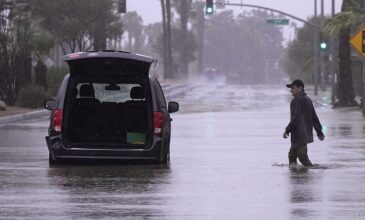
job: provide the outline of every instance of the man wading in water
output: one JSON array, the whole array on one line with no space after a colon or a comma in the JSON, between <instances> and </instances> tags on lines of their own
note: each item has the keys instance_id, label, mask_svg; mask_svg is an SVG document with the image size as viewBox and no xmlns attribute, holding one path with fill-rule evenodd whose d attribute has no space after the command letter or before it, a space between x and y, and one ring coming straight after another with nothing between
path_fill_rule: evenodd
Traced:
<instances>
[{"instance_id":1,"label":"man wading in water","mask_svg":"<svg viewBox=\"0 0 365 220\"><path fill-rule=\"evenodd\" d=\"M313 142L313 126L316 131L319 140L323 141L325 137L322 131L322 127L314 108L311 100L304 91L304 85L301 80L297 79L290 84L286 85L294 97L290 105L290 121L285 130L283 136L285 139L289 137L289 132L291 136L291 147L288 155L289 159L289 164L293 166L297 165L297 157L299 160L304 166L313 166L307 155L307 144Z\"/></svg>"}]
</instances>

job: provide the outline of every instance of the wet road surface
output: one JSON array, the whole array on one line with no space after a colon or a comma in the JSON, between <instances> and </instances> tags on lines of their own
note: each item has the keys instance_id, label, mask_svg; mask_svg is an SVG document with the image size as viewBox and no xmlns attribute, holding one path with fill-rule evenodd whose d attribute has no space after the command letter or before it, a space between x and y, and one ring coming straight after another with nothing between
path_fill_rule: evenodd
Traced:
<instances>
[{"instance_id":1,"label":"wet road surface","mask_svg":"<svg viewBox=\"0 0 365 220\"><path fill-rule=\"evenodd\" d=\"M317 112L322 123L326 128L326 140L322 142L317 141L309 146L309 156L313 163L320 164L317 168L309 169L301 167L291 168L287 167L287 153L289 149L289 141L282 139L281 135L289 117L289 103L291 98L286 88L258 86L194 85L188 87L182 86L177 89L165 88L170 99L175 99L182 104L182 112L173 115L173 130L171 142L171 164L167 167L156 165L72 165L48 166L48 152L44 139L48 124L47 117L0 126L0 219L120 219L124 218L149 219L365 219L365 126L363 117L358 109L347 109L335 110L317 105Z\"/></svg>"}]
</instances>

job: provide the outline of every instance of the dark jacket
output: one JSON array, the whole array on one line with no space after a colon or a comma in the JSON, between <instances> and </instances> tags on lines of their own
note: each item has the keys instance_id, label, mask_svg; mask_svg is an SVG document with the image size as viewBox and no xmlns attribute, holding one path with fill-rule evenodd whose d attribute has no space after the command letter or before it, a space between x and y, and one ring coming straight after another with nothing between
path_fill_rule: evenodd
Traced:
<instances>
[{"instance_id":1,"label":"dark jacket","mask_svg":"<svg viewBox=\"0 0 365 220\"><path fill-rule=\"evenodd\" d=\"M313 127L316 131L318 136L323 136L322 127L312 103L311 99L303 91L299 95L295 96L291 102L290 107L290 121L286 128L286 133L291 133L291 147L299 147L309 143L313 142Z\"/></svg>"}]
</instances>

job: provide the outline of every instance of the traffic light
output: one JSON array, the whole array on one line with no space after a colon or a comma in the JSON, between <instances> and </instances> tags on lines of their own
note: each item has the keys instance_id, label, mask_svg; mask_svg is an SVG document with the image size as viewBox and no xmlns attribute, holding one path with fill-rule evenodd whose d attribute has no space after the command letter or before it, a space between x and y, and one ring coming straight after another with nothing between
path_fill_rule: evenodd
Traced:
<instances>
[{"instance_id":1,"label":"traffic light","mask_svg":"<svg viewBox=\"0 0 365 220\"><path fill-rule=\"evenodd\" d=\"M329 47L328 46L327 42L323 41L320 43L320 48L321 50L325 50Z\"/></svg>"},{"instance_id":2,"label":"traffic light","mask_svg":"<svg viewBox=\"0 0 365 220\"><path fill-rule=\"evenodd\" d=\"M214 5L213 0L206 0L206 8L205 13L209 15L213 14L214 10L214 6L213 8Z\"/></svg>"},{"instance_id":3,"label":"traffic light","mask_svg":"<svg viewBox=\"0 0 365 220\"><path fill-rule=\"evenodd\" d=\"M126 13L126 0L119 0L118 3L118 12L121 13Z\"/></svg>"},{"instance_id":4,"label":"traffic light","mask_svg":"<svg viewBox=\"0 0 365 220\"><path fill-rule=\"evenodd\" d=\"M321 31L320 36L319 46L321 51L326 51L329 47L329 45L327 39L325 38L323 33Z\"/></svg>"}]
</instances>

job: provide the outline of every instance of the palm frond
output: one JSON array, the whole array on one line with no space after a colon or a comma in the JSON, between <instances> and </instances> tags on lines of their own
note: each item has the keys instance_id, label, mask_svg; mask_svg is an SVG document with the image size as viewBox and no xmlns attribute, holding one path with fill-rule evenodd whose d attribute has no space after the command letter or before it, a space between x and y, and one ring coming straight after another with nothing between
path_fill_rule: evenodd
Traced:
<instances>
[{"instance_id":1,"label":"palm frond","mask_svg":"<svg viewBox=\"0 0 365 220\"><path fill-rule=\"evenodd\" d=\"M336 15L332 18L328 20L324 27L324 30L327 34L332 35L337 35L339 32L341 28L353 26L353 27L360 26L362 22L363 16L362 12L360 10L354 9L353 10L342 12Z\"/></svg>"}]
</instances>

